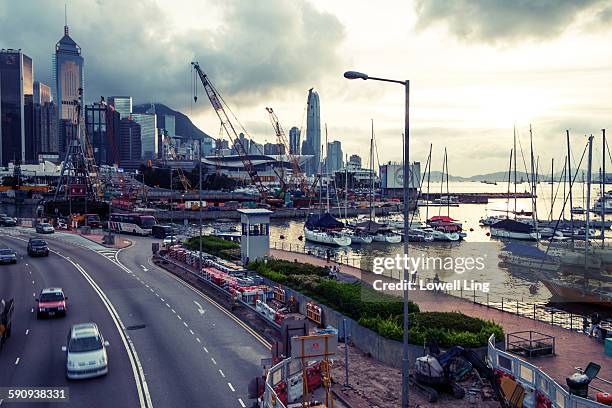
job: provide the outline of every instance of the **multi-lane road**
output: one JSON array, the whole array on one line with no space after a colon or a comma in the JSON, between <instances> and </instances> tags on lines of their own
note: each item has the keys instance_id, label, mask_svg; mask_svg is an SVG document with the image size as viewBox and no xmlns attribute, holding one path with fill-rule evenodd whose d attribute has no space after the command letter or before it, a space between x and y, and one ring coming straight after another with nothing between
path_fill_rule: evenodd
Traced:
<instances>
[{"instance_id":1,"label":"multi-lane road","mask_svg":"<svg viewBox=\"0 0 612 408\"><path fill-rule=\"evenodd\" d=\"M9 246L17 251L19 260L17 265L0 265L0 298L16 298L12 335L0 354L0 386L69 387L69 404L36 404L36 406L153 407L248 407L247 391L249 379L261 374L260 360L269 356L269 343L204 294L151 263L151 239L129 237L135 244L120 251L109 250L92 243L85 248L61 239L59 235L46 237L52 252L48 258L30 258L26 252L26 239L32 234L22 233L17 236L0 235L0 247ZM111 345L109 349L109 374L104 377L82 381L66 381L64 374L65 355L61 350L71 324L95 321ZM36 320L34 301L42 287L61 286L68 297L68 314L66 318Z\"/></svg>"}]
</instances>

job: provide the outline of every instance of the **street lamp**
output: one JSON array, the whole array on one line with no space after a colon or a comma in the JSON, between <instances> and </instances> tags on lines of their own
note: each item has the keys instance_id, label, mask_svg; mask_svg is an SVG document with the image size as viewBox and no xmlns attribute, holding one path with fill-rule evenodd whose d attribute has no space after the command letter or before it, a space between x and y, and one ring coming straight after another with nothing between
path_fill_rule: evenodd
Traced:
<instances>
[{"instance_id":1,"label":"street lamp","mask_svg":"<svg viewBox=\"0 0 612 408\"><path fill-rule=\"evenodd\" d=\"M367 74L355 71L345 71L344 77L351 80L356 79L371 80L401 84L405 87L405 110L403 154L403 186L404 192L403 196L404 204L404 240L403 247L405 256L408 256L409 215L409 176L410 172L409 167L409 92L410 84L409 80L402 81L368 76ZM409 320L408 315L409 293L408 282L410 282L408 269L405 268L403 272L403 309L404 313L403 326L403 346L402 369L402 408L409 408L409 355L408 351L409 347Z\"/></svg>"}]
</instances>

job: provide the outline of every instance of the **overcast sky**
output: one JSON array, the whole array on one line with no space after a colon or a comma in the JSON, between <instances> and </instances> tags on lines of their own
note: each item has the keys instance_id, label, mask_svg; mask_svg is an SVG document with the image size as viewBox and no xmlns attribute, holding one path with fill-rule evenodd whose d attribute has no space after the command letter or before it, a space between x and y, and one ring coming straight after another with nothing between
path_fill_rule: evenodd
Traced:
<instances>
[{"instance_id":1,"label":"overcast sky","mask_svg":"<svg viewBox=\"0 0 612 408\"><path fill-rule=\"evenodd\" d=\"M441 169L443 148L448 148L450 173L468 175L506 169L514 124L527 148L529 123L533 126L536 153L548 168L551 157L563 160L565 128L570 128L577 161L585 145L585 134L594 133L600 143L601 128L612 129L612 9L611 0L451 0L380 0L376 2L348 0L226 0L221 2L205 0L67 0L71 37L82 47L86 65L85 93L88 101L98 100L100 95L131 94L136 103L157 101L188 114L200 128L213 136L219 135L219 123L200 87L198 102L193 105L189 62L197 59L241 122L257 142L275 141L264 107L273 106L287 132L291 126L305 127L304 112L308 88L314 87L320 94L322 122L327 123L329 140L341 140L345 153L357 153L366 159L370 125L373 118L380 161L401 160L401 133L403 129L403 88L373 81L347 81L341 74L353 68L377 76L411 80L411 159L425 161L430 142L434 145L433 169ZM50 83L52 54L64 28L64 2L36 0L0 1L0 48L20 48L34 58L35 78Z\"/></svg>"}]
</instances>

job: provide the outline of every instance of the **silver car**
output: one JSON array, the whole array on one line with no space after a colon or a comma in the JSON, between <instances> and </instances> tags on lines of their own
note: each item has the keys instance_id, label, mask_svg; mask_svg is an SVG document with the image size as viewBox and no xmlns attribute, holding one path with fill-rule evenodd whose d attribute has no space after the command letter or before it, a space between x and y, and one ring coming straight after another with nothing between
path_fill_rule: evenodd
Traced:
<instances>
[{"instance_id":1,"label":"silver car","mask_svg":"<svg viewBox=\"0 0 612 408\"><path fill-rule=\"evenodd\" d=\"M7 248L1 248L0 251L0 263L2 264L6 264L10 263L14 264L17 263L17 258L16 253L13 249Z\"/></svg>"},{"instance_id":2,"label":"silver car","mask_svg":"<svg viewBox=\"0 0 612 408\"><path fill-rule=\"evenodd\" d=\"M108 357L106 348L109 346L109 342L105 341L95 323L83 323L74 325L71 329L68 335L68 342L66 346L62 346L62 351L66 352L66 377L70 379L82 379L106 375L108 372Z\"/></svg>"}]
</instances>

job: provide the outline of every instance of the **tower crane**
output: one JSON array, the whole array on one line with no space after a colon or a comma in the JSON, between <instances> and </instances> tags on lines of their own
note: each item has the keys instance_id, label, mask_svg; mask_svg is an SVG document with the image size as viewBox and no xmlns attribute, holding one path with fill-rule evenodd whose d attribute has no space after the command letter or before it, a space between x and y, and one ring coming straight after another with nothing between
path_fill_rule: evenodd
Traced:
<instances>
[{"instance_id":1,"label":"tower crane","mask_svg":"<svg viewBox=\"0 0 612 408\"><path fill-rule=\"evenodd\" d=\"M267 188L263 183L248 155L246 150L223 106L223 101L205 73L201 69L198 62L191 62L192 66L197 73L214 110L219 118L222 126L236 150L251 181L259 191L262 201L267 202L268 191ZM194 102L197 102L197 95L194 95Z\"/></svg>"}]
</instances>

